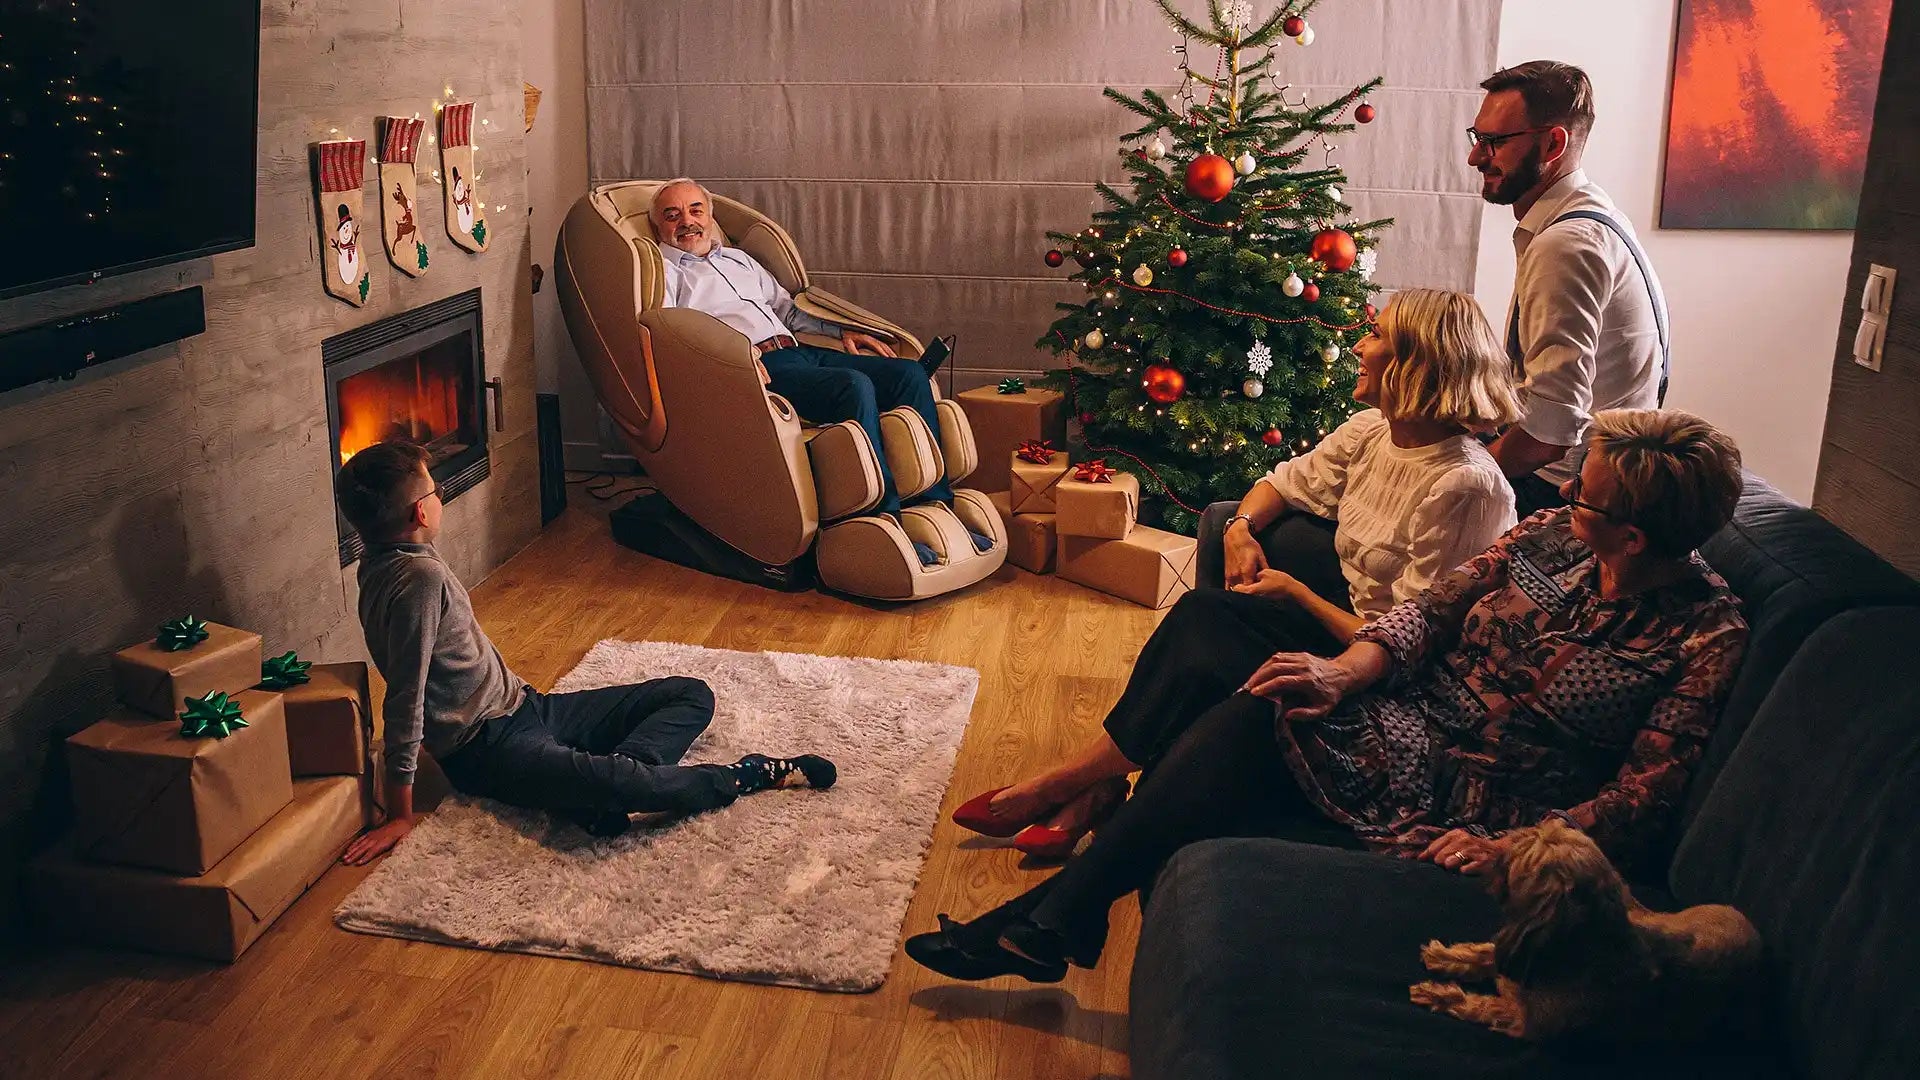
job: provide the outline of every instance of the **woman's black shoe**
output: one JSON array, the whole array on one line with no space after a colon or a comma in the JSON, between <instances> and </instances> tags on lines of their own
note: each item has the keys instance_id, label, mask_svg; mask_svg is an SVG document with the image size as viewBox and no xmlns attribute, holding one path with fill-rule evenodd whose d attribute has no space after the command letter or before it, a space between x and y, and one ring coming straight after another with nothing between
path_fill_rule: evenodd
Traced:
<instances>
[{"instance_id":1,"label":"woman's black shoe","mask_svg":"<svg viewBox=\"0 0 1920 1080\"><path fill-rule=\"evenodd\" d=\"M912 936L905 941L905 949L910 958L927 968L950 978L968 981L977 981L1005 975L1015 975L1035 983L1052 983L1061 981L1067 972L1065 962L1039 963L1018 955L994 942L973 942L965 926L942 914L938 918L941 930Z\"/></svg>"}]
</instances>

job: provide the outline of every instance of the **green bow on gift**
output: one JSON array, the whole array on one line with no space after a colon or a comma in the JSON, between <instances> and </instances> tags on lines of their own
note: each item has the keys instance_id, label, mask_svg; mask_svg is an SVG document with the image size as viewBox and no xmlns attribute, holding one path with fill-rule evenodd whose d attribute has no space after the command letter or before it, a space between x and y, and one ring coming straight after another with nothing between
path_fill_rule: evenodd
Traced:
<instances>
[{"instance_id":1,"label":"green bow on gift","mask_svg":"<svg viewBox=\"0 0 1920 1080\"><path fill-rule=\"evenodd\" d=\"M283 690L295 685L309 682L312 663L298 659L295 651L289 652L263 660L261 686L271 690Z\"/></svg>"},{"instance_id":2,"label":"green bow on gift","mask_svg":"<svg viewBox=\"0 0 1920 1080\"><path fill-rule=\"evenodd\" d=\"M157 631L156 644L165 651L179 651L188 649L209 637L206 623L192 614L161 624Z\"/></svg>"},{"instance_id":3,"label":"green bow on gift","mask_svg":"<svg viewBox=\"0 0 1920 1080\"><path fill-rule=\"evenodd\" d=\"M997 387L997 392L1002 395L1023 394L1028 390L1023 379L1016 377L1008 377L1000 382Z\"/></svg>"},{"instance_id":4,"label":"green bow on gift","mask_svg":"<svg viewBox=\"0 0 1920 1080\"><path fill-rule=\"evenodd\" d=\"M236 729L250 726L244 719L239 704L222 691L215 691L203 697L186 699L186 709L181 713L183 737L193 738L202 737L225 738Z\"/></svg>"}]
</instances>

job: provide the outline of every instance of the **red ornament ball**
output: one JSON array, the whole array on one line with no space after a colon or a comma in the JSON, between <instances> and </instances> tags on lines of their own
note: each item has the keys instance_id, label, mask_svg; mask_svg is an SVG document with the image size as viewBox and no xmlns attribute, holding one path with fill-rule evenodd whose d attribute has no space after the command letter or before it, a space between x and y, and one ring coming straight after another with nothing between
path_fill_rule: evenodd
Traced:
<instances>
[{"instance_id":1,"label":"red ornament ball","mask_svg":"<svg viewBox=\"0 0 1920 1080\"><path fill-rule=\"evenodd\" d=\"M1170 266L1177 268L1182 267L1188 262L1188 256L1184 249L1179 248L1175 248L1170 251L1167 260Z\"/></svg>"},{"instance_id":2,"label":"red ornament ball","mask_svg":"<svg viewBox=\"0 0 1920 1080\"><path fill-rule=\"evenodd\" d=\"M1096 417L1094 413L1089 411L1080 413L1077 418L1079 423L1084 427L1090 425L1095 421Z\"/></svg>"},{"instance_id":3,"label":"red ornament ball","mask_svg":"<svg viewBox=\"0 0 1920 1080\"><path fill-rule=\"evenodd\" d=\"M1184 186L1188 194L1208 202L1217 202L1225 198L1232 189L1235 175L1232 164L1224 157L1217 154L1205 153L1195 157L1189 164L1185 173Z\"/></svg>"},{"instance_id":4,"label":"red ornament ball","mask_svg":"<svg viewBox=\"0 0 1920 1080\"><path fill-rule=\"evenodd\" d=\"M1291 15L1284 20L1282 26L1285 36L1297 38L1304 32L1307 26L1306 20L1298 15Z\"/></svg>"},{"instance_id":5,"label":"red ornament ball","mask_svg":"<svg viewBox=\"0 0 1920 1080\"><path fill-rule=\"evenodd\" d=\"M1185 379L1183 374L1171 366L1155 364L1145 369L1142 385L1148 397L1157 403L1168 404L1179 400L1185 393Z\"/></svg>"},{"instance_id":6,"label":"red ornament ball","mask_svg":"<svg viewBox=\"0 0 1920 1080\"><path fill-rule=\"evenodd\" d=\"M1375 107L1367 103L1362 103L1354 110L1354 117L1357 122L1363 124L1371 123L1377 115Z\"/></svg>"},{"instance_id":7,"label":"red ornament ball","mask_svg":"<svg viewBox=\"0 0 1920 1080\"><path fill-rule=\"evenodd\" d=\"M1269 428L1262 436L1262 440L1264 444L1270 447L1278 447L1283 444L1285 438L1282 432L1276 428Z\"/></svg>"},{"instance_id":8,"label":"red ornament ball","mask_svg":"<svg viewBox=\"0 0 1920 1080\"><path fill-rule=\"evenodd\" d=\"M1311 242L1310 255L1332 272L1340 272L1350 269L1357 259L1357 249L1353 236L1337 228L1326 228L1317 233Z\"/></svg>"},{"instance_id":9,"label":"red ornament ball","mask_svg":"<svg viewBox=\"0 0 1920 1080\"><path fill-rule=\"evenodd\" d=\"M1316 302L1320 299L1321 291L1317 283L1309 282L1304 287L1300 298L1309 303Z\"/></svg>"},{"instance_id":10,"label":"red ornament ball","mask_svg":"<svg viewBox=\"0 0 1920 1080\"><path fill-rule=\"evenodd\" d=\"M1065 255L1059 249L1049 249L1044 256L1044 260L1047 266L1055 268L1062 266L1065 260Z\"/></svg>"}]
</instances>

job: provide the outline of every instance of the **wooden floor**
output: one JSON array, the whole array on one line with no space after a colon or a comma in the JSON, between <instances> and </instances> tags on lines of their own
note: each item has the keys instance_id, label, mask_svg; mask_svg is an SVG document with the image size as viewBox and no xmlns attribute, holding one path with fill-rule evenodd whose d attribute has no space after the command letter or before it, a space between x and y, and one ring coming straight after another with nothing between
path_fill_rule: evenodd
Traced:
<instances>
[{"instance_id":1,"label":"wooden floor","mask_svg":"<svg viewBox=\"0 0 1920 1080\"><path fill-rule=\"evenodd\" d=\"M65 949L0 974L0 1075L171 1077L458 1077L831 1078L1084 1078L1125 1076L1127 985L1139 915L1131 899L1115 909L1112 943L1100 968L1041 989L1012 980L956 985L921 969L898 953L885 986L866 996L818 993L356 935L334 928L328 913L368 872L337 865L238 962L226 967L119 952ZM538 687L548 687L601 638L672 640L718 647L941 661L979 669L980 694L904 932L932 929L937 911L970 917L1052 872L953 826L944 815L970 794L1027 773L1095 732L1159 615L1064 581L1008 569L958 595L887 610L817 593L779 594L698 574L621 549L609 539L599 506L572 509L473 593L477 611L514 671Z\"/></svg>"}]
</instances>

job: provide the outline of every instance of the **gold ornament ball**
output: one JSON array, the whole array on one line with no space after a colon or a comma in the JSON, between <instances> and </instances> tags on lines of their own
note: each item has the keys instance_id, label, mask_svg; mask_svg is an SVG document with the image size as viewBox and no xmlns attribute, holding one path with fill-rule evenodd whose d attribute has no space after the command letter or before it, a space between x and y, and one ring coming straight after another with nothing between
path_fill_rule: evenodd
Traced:
<instances>
[{"instance_id":1,"label":"gold ornament ball","mask_svg":"<svg viewBox=\"0 0 1920 1080\"><path fill-rule=\"evenodd\" d=\"M1094 350L1101 349L1105 343L1104 336L1100 329L1094 328L1085 335L1084 342L1087 348Z\"/></svg>"},{"instance_id":2,"label":"gold ornament ball","mask_svg":"<svg viewBox=\"0 0 1920 1080\"><path fill-rule=\"evenodd\" d=\"M1264 392L1264 384L1259 378L1248 378L1242 383L1242 394L1250 399L1258 399Z\"/></svg>"},{"instance_id":3,"label":"gold ornament ball","mask_svg":"<svg viewBox=\"0 0 1920 1080\"><path fill-rule=\"evenodd\" d=\"M1151 268L1144 264L1140 264L1132 271L1131 278L1136 285L1142 287L1151 286L1153 279L1153 274Z\"/></svg>"}]
</instances>

